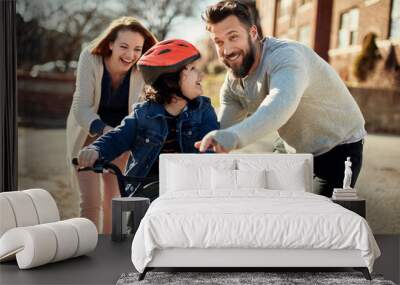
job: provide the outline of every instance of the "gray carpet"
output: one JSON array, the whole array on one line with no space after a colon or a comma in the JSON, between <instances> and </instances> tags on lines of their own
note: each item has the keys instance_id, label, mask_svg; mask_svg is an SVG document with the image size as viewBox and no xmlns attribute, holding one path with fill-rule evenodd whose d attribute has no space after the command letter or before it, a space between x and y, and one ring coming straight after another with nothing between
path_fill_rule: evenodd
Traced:
<instances>
[{"instance_id":1,"label":"gray carpet","mask_svg":"<svg viewBox=\"0 0 400 285\"><path fill-rule=\"evenodd\" d=\"M134 273L122 274L116 285L156 284L183 285L192 284L235 285L257 284L278 285L316 284L338 285L355 284L364 284L395 285L392 281L384 280L382 276L378 275L372 275L373 281L366 280L361 273L357 272L148 272L144 280L138 282L138 273Z\"/></svg>"}]
</instances>

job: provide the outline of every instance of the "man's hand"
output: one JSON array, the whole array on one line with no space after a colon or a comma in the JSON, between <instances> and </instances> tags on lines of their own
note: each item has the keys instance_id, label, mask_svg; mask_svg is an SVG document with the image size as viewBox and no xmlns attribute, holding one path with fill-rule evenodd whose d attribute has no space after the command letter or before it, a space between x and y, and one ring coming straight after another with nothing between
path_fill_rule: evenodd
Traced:
<instances>
[{"instance_id":1,"label":"man's hand","mask_svg":"<svg viewBox=\"0 0 400 285\"><path fill-rule=\"evenodd\" d=\"M200 152L204 152L208 150L212 150L217 153L226 153L230 152L228 151L220 145L213 139L209 137L209 138L204 137L202 140L195 143L195 148L199 149Z\"/></svg>"},{"instance_id":2,"label":"man's hand","mask_svg":"<svg viewBox=\"0 0 400 285\"><path fill-rule=\"evenodd\" d=\"M236 134L227 131L221 130L214 130L216 131L209 132L202 140L195 143L195 147L201 152L204 152L208 150L212 150L217 153L227 153L238 147L238 139Z\"/></svg>"},{"instance_id":3,"label":"man's hand","mask_svg":"<svg viewBox=\"0 0 400 285\"><path fill-rule=\"evenodd\" d=\"M78 155L78 163L80 167L92 167L97 159L99 158L99 154L97 150L90 148L86 147L81 150L80 151Z\"/></svg>"}]
</instances>

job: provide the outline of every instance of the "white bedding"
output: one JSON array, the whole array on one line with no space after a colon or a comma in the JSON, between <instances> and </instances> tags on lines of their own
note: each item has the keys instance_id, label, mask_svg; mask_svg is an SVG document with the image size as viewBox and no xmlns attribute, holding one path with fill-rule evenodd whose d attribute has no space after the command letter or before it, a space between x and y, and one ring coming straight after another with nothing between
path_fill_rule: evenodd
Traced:
<instances>
[{"instance_id":1,"label":"white bedding","mask_svg":"<svg viewBox=\"0 0 400 285\"><path fill-rule=\"evenodd\" d=\"M141 273L152 258L155 249L175 248L257 248L322 249L356 249L361 251L361 255L371 273L374 261L381 254L366 220L354 213L332 202L328 198L310 193L297 191L286 191L258 189L242 189L238 191L221 191L210 193L195 191L176 192L166 193L153 202L141 223L132 243L132 261L136 269Z\"/></svg>"}]
</instances>

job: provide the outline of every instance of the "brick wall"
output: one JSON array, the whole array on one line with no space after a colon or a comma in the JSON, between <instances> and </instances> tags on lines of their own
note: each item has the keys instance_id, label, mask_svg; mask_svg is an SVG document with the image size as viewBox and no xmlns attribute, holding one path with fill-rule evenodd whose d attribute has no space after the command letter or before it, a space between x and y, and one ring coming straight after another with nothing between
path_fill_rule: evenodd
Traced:
<instances>
[{"instance_id":1,"label":"brick wall","mask_svg":"<svg viewBox=\"0 0 400 285\"><path fill-rule=\"evenodd\" d=\"M370 32L377 34L377 43L384 60L388 52L390 44L394 44L399 62L400 60L400 40L389 40L389 31L391 7L391 0L335 0L333 5L331 34L329 56L330 63L345 81L357 81L353 74L353 62L361 50L362 39ZM357 40L355 45L344 48L338 48L338 41L340 18L343 13L355 7L359 8L359 19Z\"/></svg>"},{"instance_id":2,"label":"brick wall","mask_svg":"<svg viewBox=\"0 0 400 285\"><path fill-rule=\"evenodd\" d=\"M359 8L359 16L358 35L356 43L361 44L364 37L367 33L372 32L376 33L379 39L387 39L389 35L389 24L390 14L391 0L368 1L362 0L335 0L333 5L332 20L332 26L331 43L330 48L335 50L338 46L338 34L341 15L352 8ZM367 5L369 1L372 4Z\"/></svg>"},{"instance_id":3,"label":"brick wall","mask_svg":"<svg viewBox=\"0 0 400 285\"><path fill-rule=\"evenodd\" d=\"M27 75L19 74L17 79L18 93L18 121L19 125L38 127L45 127L56 128L65 127L66 121L71 104L74 90L75 88L75 78L71 76L64 76L38 77L34 78Z\"/></svg>"},{"instance_id":4,"label":"brick wall","mask_svg":"<svg viewBox=\"0 0 400 285\"><path fill-rule=\"evenodd\" d=\"M292 6L288 15L281 17L277 17L278 1L274 0L257 0L256 4L261 20L261 25L265 35L280 37L284 36L294 40L298 39L298 31L301 26L308 25L311 27L310 38L313 39L315 31L317 0L314 0L300 7L300 0L293 0ZM313 44L313 40L310 40L311 44Z\"/></svg>"},{"instance_id":5,"label":"brick wall","mask_svg":"<svg viewBox=\"0 0 400 285\"><path fill-rule=\"evenodd\" d=\"M276 1L260 0L256 0L256 7L258 11L260 19L260 23L263 33L264 36L272 36L276 33L274 32L275 28L275 21L276 5Z\"/></svg>"},{"instance_id":6,"label":"brick wall","mask_svg":"<svg viewBox=\"0 0 400 285\"><path fill-rule=\"evenodd\" d=\"M260 17L260 21L264 35L273 36L280 38L286 38L294 40L299 40L300 29L305 26L309 26L310 30L309 34L308 45L314 49L321 57L328 61L328 54L330 38L331 18L331 13L333 0L313 0L301 6L300 0L293 0L292 3L289 14L279 18L279 13L277 13L277 9L279 9L277 0L257 0L256 4Z\"/></svg>"},{"instance_id":7,"label":"brick wall","mask_svg":"<svg viewBox=\"0 0 400 285\"><path fill-rule=\"evenodd\" d=\"M387 133L400 135L400 90L366 88L348 87L351 93L357 102L365 118L367 131L371 133Z\"/></svg>"}]
</instances>

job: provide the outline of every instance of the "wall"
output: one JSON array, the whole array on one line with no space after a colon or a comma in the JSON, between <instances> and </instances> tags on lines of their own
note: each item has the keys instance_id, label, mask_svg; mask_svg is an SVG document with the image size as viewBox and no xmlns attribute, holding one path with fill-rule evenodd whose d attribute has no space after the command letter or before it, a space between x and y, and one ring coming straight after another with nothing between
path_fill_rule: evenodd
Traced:
<instances>
[{"instance_id":1,"label":"wall","mask_svg":"<svg viewBox=\"0 0 400 285\"><path fill-rule=\"evenodd\" d=\"M49 76L31 77L28 75L19 74L17 80L18 84L18 123L23 126L47 128L58 128L65 127L66 121L71 104L73 94L75 87L75 78L72 76Z\"/></svg>"},{"instance_id":2,"label":"wall","mask_svg":"<svg viewBox=\"0 0 400 285\"><path fill-rule=\"evenodd\" d=\"M349 87L350 91L360 107L366 121L366 126L367 132L374 133L381 133L400 134L400 90L381 89L373 88L365 88Z\"/></svg>"}]
</instances>

